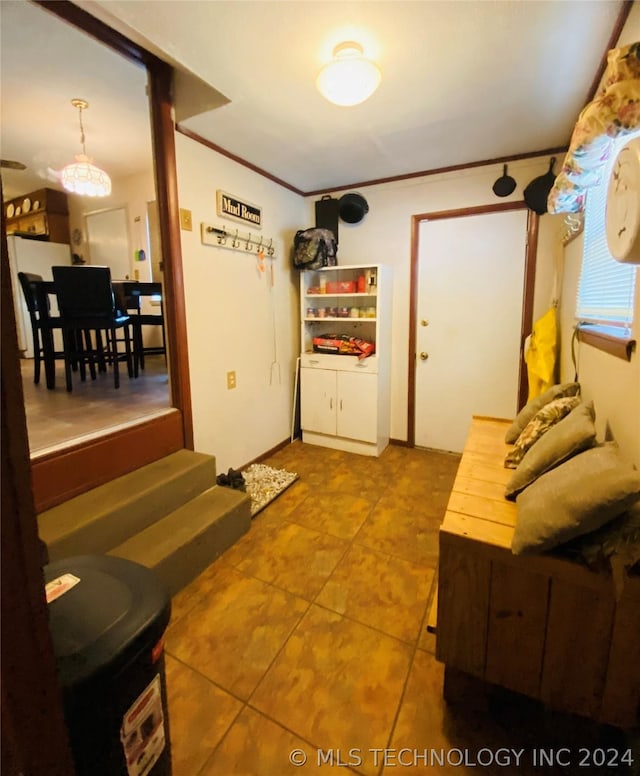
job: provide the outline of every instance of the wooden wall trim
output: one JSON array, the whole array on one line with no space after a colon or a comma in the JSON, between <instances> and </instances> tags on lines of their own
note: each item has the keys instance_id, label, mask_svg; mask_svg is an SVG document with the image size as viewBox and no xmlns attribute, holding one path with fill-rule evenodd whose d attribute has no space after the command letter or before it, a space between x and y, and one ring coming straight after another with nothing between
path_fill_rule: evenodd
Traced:
<instances>
[{"instance_id":1,"label":"wooden wall trim","mask_svg":"<svg viewBox=\"0 0 640 776\"><path fill-rule=\"evenodd\" d=\"M521 325L520 354L518 388L518 411L527 403L528 393L528 376L526 364L524 357L524 346L526 338L531 334L533 323L533 312L539 228L539 215L529 209L527 221L527 239L525 255L525 269L523 283L523 303Z\"/></svg>"},{"instance_id":2,"label":"wooden wall trim","mask_svg":"<svg viewBox=\"0 0 640 776\"><path fill-rule=\"evenodd\" d=\"M2 630L0 642L1 690L1 752L2 772L9 774L23 773L35 776L71 776L74 771L62 709L62 702L49 630L42 568L44 556L38 534L31 482L27 432L8 257L4 208L1 219L1 302L1 377L0 408L2 467L0 549Z\"/></svg>"},{"instance_id":3,"label":"wooden wall trim","mask_svg":"<svg viewBox=\"0 0 640 776\"><path fill-rule=\"evenodd\" d=\"M459 171L496 164L501 164L538 157L565 154L568 146L561 146L537 151L465 163L392 176L347 184L343 185L304 192L304 197L326 194L356 188L360 188L387 183L413 179L413 178L424 177Z\"/></svg>"},{"instance_id":4,"label":"wooden wall trim","mask_svg":"<svg viewBox=\"0 0 640 776\"><path fill-rule=\"evenodd\" d=\"M215 152L220 154L245 167L281 186L301 196L305 196L305 193L301 190L263 169L232 153L195 132L179 124L176 127L176 131Z\"/></svg>"},{"instance_id":5,"label":"wooden wall trim","mask_svg":"<svg viewBox=\"0 0 640 776\"><path fill-rule=\"evenodd\" d=\"M179 206L174 125L172 114L172 68L165 63L157 62L150 69L150 96L152 108L152 128L154 140L160 229L164 254L170 257L164 264L167 327L172 402L182 412L184 445L191 450L194 446L192 411L184 287L184 281L179 220Z\"/></svg>"},{"instance_id":6,"label":"wooden wall trim","mask_svg":"<svg viewBox=\"0 0 640 776\"><path fill-rule=\"evenodd\" d=\"M182 420L180 411L175 410L158 418L97 438L93 441L32 461L32 474L36 512L38 513L135 469L159 459L182 448Z\"/></svg>"},{"instance_id":7,"label":"wooden wall trim","mask_svg":"<svg viewBox=\"0 0 640 776\"><path fill-rule=\"evenodd\" d=\"M419 242L419 230L421 221L438 220L519 210L528 208L523 200L509 202L414 214L411 219L409 315L408 364L407 444L411 447L415 446L416 361L416 331L418 302ZM521 343L531 331L531 314L533 303L533 284L535 280L535 259L537 247L537 222L538 216L529 211L527 226L527 245L525 257L525 274L521 331ZM519 380L518 397L527 389L521 383L526 378L526 373L519 369ZM534 234L531 215L535 215L535 246L532 242ZM525 322L528 321L529 329L525 332Z\"/></svg>"},{"instance_id":8,"label":"wooden wall trim","mask_svg":"<svg viewBox=\"0 0 640 776\"><path fill-rule=\"evenodd\" d=\"M145 67L152 66L161 61L158 57L131 40L82 8L67 0L30 0L41 7L56 16L81 29L86 33L113 49L126 58Z\"/></svg>"},{"instance_id":9,"label":"wooden wall trim","mask_svg":"<svg viewBox=\"0 0 640 776\"><path fill-rule=\"evenodd\" d=\"M598 90L603 75L607 65L608 51L613 48L615 48L633 5L633 0L624 0L602 56L599 67L595 74L585 102L585 105L592 101Z\"/></svg>"}]
</instances>

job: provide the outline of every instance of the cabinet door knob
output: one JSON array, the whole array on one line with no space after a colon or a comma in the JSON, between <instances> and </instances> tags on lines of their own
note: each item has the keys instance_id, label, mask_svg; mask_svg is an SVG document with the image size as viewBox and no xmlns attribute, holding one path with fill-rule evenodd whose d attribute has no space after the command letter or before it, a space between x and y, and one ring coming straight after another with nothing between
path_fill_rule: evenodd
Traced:
<instances>
[{"instance_id":1,"label":"cabinet door knob","mask_svg":"<svg viewBox=\"0 0 640 776\"><path fill-rule=\"evenodd\" d=\"M421 322L421 326L425 327L429 325L429 324L428 320L424 319L422 319Z\"/></svg>"},{"instance_id":2,"label":"cabinet door knob","mask_svg":"<svg viewBox=\"0 0 640 776\"><path fill-rule=\"evenodd\" d=\"M420 352L420 359L424 361L426 361L427 360L429 356L428 353L423 351L424 352Z\"/></svg>"}]
</instances>

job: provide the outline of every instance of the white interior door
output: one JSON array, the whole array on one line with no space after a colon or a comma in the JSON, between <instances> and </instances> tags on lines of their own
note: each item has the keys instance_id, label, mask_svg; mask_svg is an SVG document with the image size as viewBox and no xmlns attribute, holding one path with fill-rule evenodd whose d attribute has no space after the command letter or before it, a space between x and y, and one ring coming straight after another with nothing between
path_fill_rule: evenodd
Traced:
<instances>
[{"instance_id":1,"label":"white interior door","mask_svg":"<svg viewBox=\"0 0 640 776\"><path fill-rule=\"evenodd\" d=\"M132 278L131 261L131 254L128 225L128 221L126 208L122 207L88 214L85 216L87 237L91 265L110 266L112 279L126 280Z\"/></svg>"},{"instance_id":2,"label":"white interior door","mask_svg":"<svg viewBox=\"0 0 640 776\"><path fill-rule=\"evenodd\" d=\"M415 432L416 445L441 450L462 452L472 414L508 418L516 415L517 403L520 339L526 242L527 211L521 210L421 222L420 228L417 333Z\"/></svg>"}]
</instances>

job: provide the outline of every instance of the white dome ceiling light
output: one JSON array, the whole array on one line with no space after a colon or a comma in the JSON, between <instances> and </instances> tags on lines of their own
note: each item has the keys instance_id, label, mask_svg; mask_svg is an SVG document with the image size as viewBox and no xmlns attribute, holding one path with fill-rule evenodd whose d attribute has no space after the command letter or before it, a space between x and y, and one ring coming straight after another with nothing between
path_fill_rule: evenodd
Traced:
<instances>
[{"instance_id":1,"label":"white dome ceiling light","mask_svg":"<svg viewBox=\"0 0 640 776\"><path fill-rule=\"evenodd\" d=\"M316 79L316 85L321 94L329 101L340 106L352 106L361 103L370 97L379 86L382 76L379 67L372 61L364 57L362 46L354 41L349 41L337 45L333 51L333 61L325 65L320 71Z\"/></svg>"}]
</instances>

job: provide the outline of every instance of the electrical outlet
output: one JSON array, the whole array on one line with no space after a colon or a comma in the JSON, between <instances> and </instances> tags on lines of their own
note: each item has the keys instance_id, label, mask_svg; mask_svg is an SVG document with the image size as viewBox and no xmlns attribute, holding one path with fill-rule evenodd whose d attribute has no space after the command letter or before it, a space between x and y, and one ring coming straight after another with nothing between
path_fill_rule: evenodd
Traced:
<instances>
[{"instance_id":1,"label":"electrical outlet","mask_svg":"<svg viewBox=\"0 0 640 776\"><path fill-rule=\"evenodd\" d=\"M190 210L179 208L180 218L181 229L188 231L192 231L192 214Z\"/></svg>"},{"instance_id":2,"label":"electrical outlet","mask_svg":"<svg viewBox=\"0 0 640 776\"><path fill-rule=\"evenodd\" d=\"M227 372L227 387L229 390L237 388L236 387L236 375L235 371L231 371Z\"/></svg>"}]
</instances>

